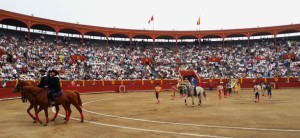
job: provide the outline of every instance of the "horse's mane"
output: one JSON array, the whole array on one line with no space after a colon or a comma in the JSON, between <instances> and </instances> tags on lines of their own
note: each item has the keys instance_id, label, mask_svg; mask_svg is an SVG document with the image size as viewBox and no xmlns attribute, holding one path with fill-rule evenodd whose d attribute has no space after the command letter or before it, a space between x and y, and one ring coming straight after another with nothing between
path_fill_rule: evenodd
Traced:
<instances>
[{"instance_id":1,"label":"horse's mane","mask_svg":"<svg viewBox=\"0 0 300 138\"><path fill-rule=\"evenodd\" d=\"M41 90L45 88L40 88L36 86L32 85L28 85L30 86L25 86L23 87L29 88L35 90Z\"/></svg>"},{"instance_id":2,"label":"horse's mane","mask_svg":"<svg viewBox=\"0 0 300 138\"><path fill-rule=\"evenodd\" d=\"M36 86L32 85L28 85L30 86L24 86L24 89L30 90L30 93L35 93L36 94L41 92L44 91L44 88L40 88Z\"/></svg>"},{"instance_id":3,"label":"horse's mane","mask_svg":"<svg viewBox=\"0 0 300 138\"><path fill-rule=\"evenodd\" d=\"M25 89L25 87L28 88L35 90L38 90L36 91L41 90L44 88L40 88L35 85L28 82L24 80L20 80L20 83L22 83L24 87Z\"/></svg>"}]
</instances>

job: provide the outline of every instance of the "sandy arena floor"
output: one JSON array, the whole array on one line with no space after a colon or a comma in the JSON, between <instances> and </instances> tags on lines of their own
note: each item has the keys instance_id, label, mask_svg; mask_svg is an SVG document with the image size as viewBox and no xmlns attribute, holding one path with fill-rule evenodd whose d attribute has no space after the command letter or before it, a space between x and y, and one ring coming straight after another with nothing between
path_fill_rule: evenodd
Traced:
<instances>
[{"instance_id":1,"label":"sandy arena floor","mask_svg":"<svg viewBox=\"0 0 300 138\"><path fill-rule=\"evenodd\" d=\"M155 98L153 92L106 93L104 94L97 94L81 95L84 105L85 123L78 122L79 114L77 110L73 108L72 119L68 124L64 124L63 117L60 116L55 122L51 122L46 126L32 123L32 119L27 115L26 110L30 103L22 103L20 99L3 101L0 101L0 107L1 111L0 118L1 125L0 130L0 137L8 138L9 137L73 137L93 137L116 138L130 138L134 137L153 138L159 137L164 138L206 137L220 138L224 137L247 138L251 137L256 138L300 138L300 94L299 89L281 89L273 91L273 99L268 99L262 96L260 103L254 103L254 95L251 90L245 90L226 99L219 100L216 91L207 91L208 100L203 100L202 106L191 107L191 98L188 99L188 106L184 106L184 99L177 95L175 100L170 100L170 92L165 92L161 93L161 104L155 104ZM40 118L45 121L44 113L40 112ZM52 108L49 108L51 118L53 116ZM59 113L64 114L63 108ZM198 103L197 98L194 103Z\"/></svg>"}]
</instances>

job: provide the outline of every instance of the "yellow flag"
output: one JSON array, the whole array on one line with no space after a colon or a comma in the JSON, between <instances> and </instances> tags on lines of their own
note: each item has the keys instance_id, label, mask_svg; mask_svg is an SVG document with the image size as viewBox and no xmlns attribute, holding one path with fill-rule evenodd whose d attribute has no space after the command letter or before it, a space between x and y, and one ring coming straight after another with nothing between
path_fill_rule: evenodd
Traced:
<instances>
[{"instance_id":1,"label":"yellow flag","mask_svg":"<svg viewBox=\"0 0 300 138\"><path fill-rule=\"evenodd\" d=\"M200 16L197 21L197 25L200 25Z\"/></svg>"}]
</instances>

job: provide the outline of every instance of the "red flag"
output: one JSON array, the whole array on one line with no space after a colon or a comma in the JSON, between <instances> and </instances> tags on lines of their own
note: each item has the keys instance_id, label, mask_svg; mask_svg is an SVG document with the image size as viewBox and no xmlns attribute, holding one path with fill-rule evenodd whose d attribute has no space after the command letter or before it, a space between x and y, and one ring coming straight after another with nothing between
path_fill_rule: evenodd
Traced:
<instances>
[{"instance_id":1,"label":"red flag","mask_svg":"<svg viewBox=\"0 0 300 138\"><path fill-rule=\"evenodd\" d=\"M151 21L154 21L154 16L152 14L152 16L148 22L149 25Z\"/></svg>"}]
</instances>

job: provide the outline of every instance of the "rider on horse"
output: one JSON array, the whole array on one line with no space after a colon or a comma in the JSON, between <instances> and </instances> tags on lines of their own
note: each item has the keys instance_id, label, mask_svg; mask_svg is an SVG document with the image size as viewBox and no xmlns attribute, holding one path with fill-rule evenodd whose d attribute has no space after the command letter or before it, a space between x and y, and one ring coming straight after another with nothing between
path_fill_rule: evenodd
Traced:
<instances>
[{"instance_id":1,"label":"rider on horse","mask_svg":"<svg viewBox=\"0 0 300 138\"><path fill-rule=\"evenodd\" d=\"M194 89L194 93L196 97L196 86L198 86L198 82L197 79L196 79L193 77L192 76L191 83Z\"/></svg>"},{"instance_id":2,"label":"rider on horse","mask_svg":"<svg viewBox=\"0 0 300 138\"><path fill-rule=\"evenodd\" d=\"M38 85L37 86L41 88L45 88L45 87L47 84L48 78L46 74L47 71L43 69L42 69L39 71L41 75L41 79Z\"/></svg>"},{"instance_id":3,"label":"rider on horse","mask_svg":"<svg viewBox=\"0 0 300 138\"><path fill-rule=\"evenodd\" d=\"M50 73L50 77L49 79L46 87L50 88L49 89L49 95L52 102L52 105L56 103L56 102L55 98L61 96L62 94L60 84L59 78L56 75L60 74L55 70L50 70L49 73Z\"/></svg>"}]
</instances>

